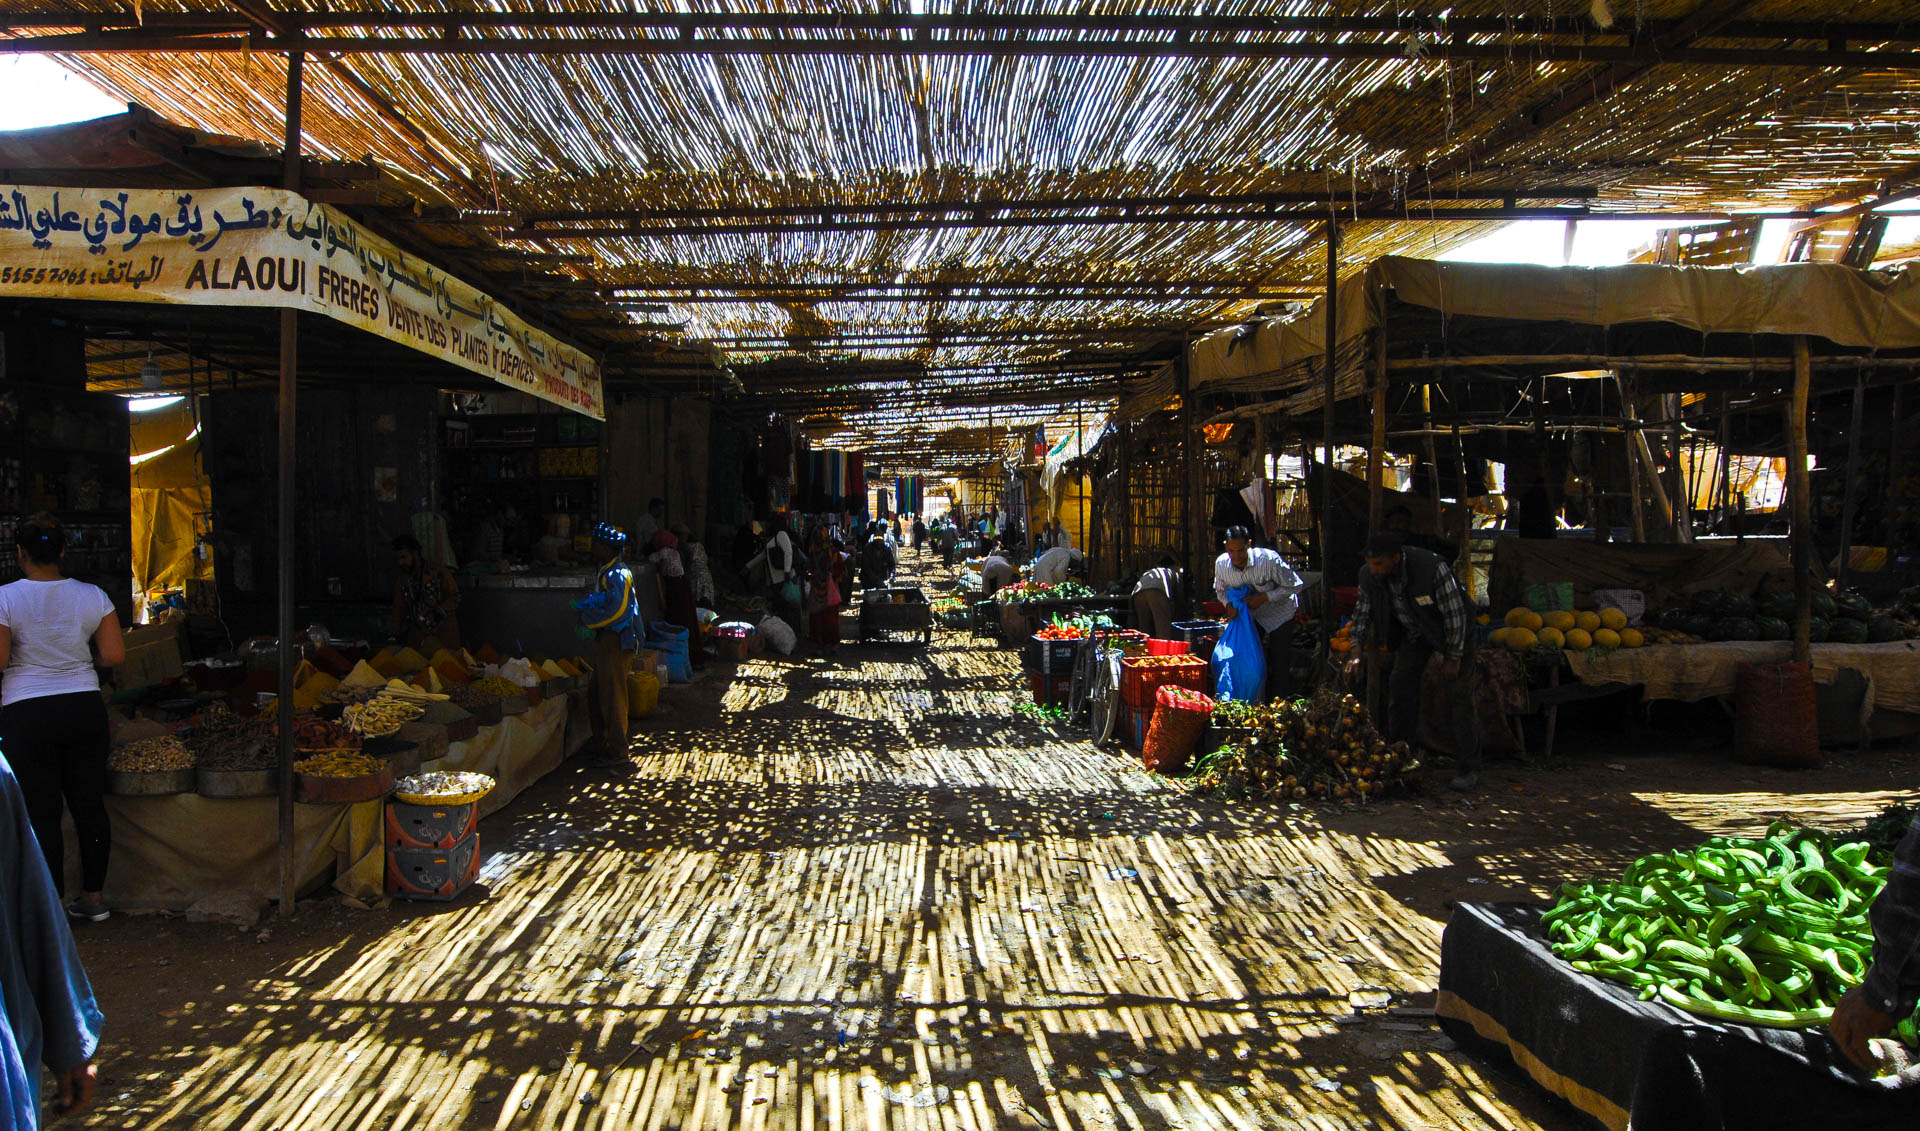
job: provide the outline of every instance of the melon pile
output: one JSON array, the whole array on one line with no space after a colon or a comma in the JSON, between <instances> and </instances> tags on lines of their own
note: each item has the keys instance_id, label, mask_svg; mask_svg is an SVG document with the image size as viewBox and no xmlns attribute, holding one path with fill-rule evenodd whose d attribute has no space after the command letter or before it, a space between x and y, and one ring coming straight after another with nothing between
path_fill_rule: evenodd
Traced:
<instances>
[{"instance_id":1,"label":"melon pile","mask_svg":"<svg viewBox=\"0 0 1920 1131\"><path fill-rule=\"evenodd\" d=\"M1493 645L1521 652L1537 648L1583 651L1593 648L1638 648L1646 643L1644 633L1628 625L1628 617L1619 609L1538 612L1528 607L1516 607L1505 614L1503 626L1494 629L1489 638Z\"/></svg>"}]
</instances>

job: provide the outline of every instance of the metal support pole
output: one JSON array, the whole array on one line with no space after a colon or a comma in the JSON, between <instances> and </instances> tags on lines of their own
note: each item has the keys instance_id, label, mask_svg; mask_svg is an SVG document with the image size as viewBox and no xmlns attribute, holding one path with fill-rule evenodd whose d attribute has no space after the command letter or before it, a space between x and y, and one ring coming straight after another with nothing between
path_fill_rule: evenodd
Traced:
<instances>
[{"instance_id":1,"label":"metal support pole","mask_svg":"<svg viewBox=\"0 0 1920 1131\"><path fill-rule=\"evenodd\" d=\"M292 915L296 893L293 792L294 715L293 680L297 659L294 638L294 580L296 489L295 479L298 348L297 310L287 306L280 314L280 356L278 418L277 647L278 669L276 711L278 725L277 762L279 768L278 823L281 890L279 914L284 917ZM300 191L302 93L305 58L303 39L296 32L288 56L284 148L283 186L290 192Z\"/></svg>"},{"instance_id":2,"label":"metal support pole","mask_svg":"<svg viewBox=\"0 0 1920 1131\"><path fill-rule=\"evenodd\" d=\"M1836 572L1836 587L1844 587L1848 578L1857 500L1856 484L1859 471L1860 445L1865 395L1865 368L1857 376L1851 407L1848 453L1843 486L1843 502L1838 562Z\"/></svg>"},{"instance_id":3,"label":"metal support pole","mask_svg":"<svg viewBox=\"0 0 1920 1131\"><path fill-rule=\"evenodd\" d=\"M1331 656L1332 617L1326 615L1333 583L1331 564L1333 541L1335 416L1338 324L1338 280L1340 229L1337 221L1330 220L1326 226L1326 261L1325 336L1320 517L1320 564L1321 639L1323 655Z\"/></svg>"},{"instance_id":4,"label":"metal support pole","mask_svg":"<svg viewBox=\"0 0 1920 1131\"><path fill-rule=\"evenodd\" d=\"M1807 421L1811 374L1811 364L1807 338L1796 335L1792 340L1793 360L1793 388L1787 411L1788 448L1787 487L1790 510L1790 541L1796 606L1793 633L1793 657L1796 662L1810 663L1810 614L1812 587L1811 564L1811 504L1807 457Z\"/></svg>"}]
</instances>

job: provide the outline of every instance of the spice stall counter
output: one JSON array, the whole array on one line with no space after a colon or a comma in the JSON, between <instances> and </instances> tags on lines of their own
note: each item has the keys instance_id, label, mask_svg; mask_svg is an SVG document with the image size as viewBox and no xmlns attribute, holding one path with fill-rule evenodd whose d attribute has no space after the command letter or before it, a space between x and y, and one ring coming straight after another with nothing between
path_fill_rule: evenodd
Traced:
<instances>
[{"instance_id":1,"label":"spice stall counter","mask_svg":"<svg viewBox=\"0 0 1920 1131\"><path fill-rule=\"evenodd\" d=\"M1459 904L1443 933L1436 1011L1442 1029L1465 1049L1494 1061L1510 1061L1544 1088L1608 1131L1767 1131L1819 1127L1891 1129L1920 1127L1920 1067L1873 1081L1853 1067L1823 1030L1767 1029L1703 1018L1654 1002L1644 1002L1619 985L1581 974L1551 952L1540 925L1541 906L1529 904Z\"/></svg>"},{"instance_id":2,"label":"spice stall counter","mask_svg":"<svg viewBox=\"0 0 1920 1131\"><path fill-rule=\"evenodd\" d=\"M266 896L280 889L277 798L213 798L187 793L150 797L108 796L105 800L112 826L112 855L103 898L114 909L182 911L206 896L239 890ZM342 893L369 900L381 897L383 880L382 800L345 804L296 804L294 810L296 890L308 892L334 877L333 886ZM77 852L68 821L69 891L79 891Z\"/></svg>"},{"instance_id":3,"label":"spice stall counter","mask_svg":"<svg viewBox=\"0 0 1920 1131\"><path fill-rule=\"evenodd\" d=\"M279 891L278 803L276 797L210 798L192 792L157 796L107 796L106 802L112 825L112 858L103 897L111 908L181 911L208 895L239 890L268 895ZM482 815L495 812L585 744L590 728L585 692L577 690L550 697L493 725L479 727L473 738L447 743L443 727L420 722L412 726L442 732L439 741L423 744L445 749L445 755L425 764L428 770L473 770L493 776L498 784L481 803ZM298 804L294 805L296 889L306 894L329 882L340 893L371 901L384 895L383 799L345 804ZM79 890L78 855L69 819L67 856L70 890Z\"/></svg>"},{"instance_id":4,"label":"spice stall counter","mask_svg":"<svg viewBox=\"0 0 1920 1131\"><path fill-rule=\"evenodd\" d=\"M545 699L519 714L505 717L499 724L480 728L474 738L447 744L445 756L422 763L424 771L465 771L483 773L495 779L495 787L479 802L481 817L500 810L533 783L559 766L565 759L584 745L591 733L585 691L573 691L561 696Z\"/></svg>"}]
</instances>

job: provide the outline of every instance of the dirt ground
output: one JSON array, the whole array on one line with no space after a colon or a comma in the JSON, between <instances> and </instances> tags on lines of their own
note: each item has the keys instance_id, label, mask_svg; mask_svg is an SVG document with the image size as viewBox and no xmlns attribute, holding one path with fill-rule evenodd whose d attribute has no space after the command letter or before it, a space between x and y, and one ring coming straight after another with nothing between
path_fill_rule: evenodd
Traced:
<instances>
[{"instance_id":1,"label":"dirt ground","mask_svg":"<svg viewBox=\"0 0 1920 1131\"><path fill-rule=\"evenodd\" d=\"M1577 1117L1530 1084L1456 1051L1430 1020L1440 933L1452 902L1546 897L1558 883L1717 833L1756 831L1780 815L1828 826L1859 820L1915 786L1914 750L1882 747L1800 773L1752 769L1618 704L1562 719L1562 750L1551 762L1495 762L1473 795L1430 792L1346 810L1275 807L1212 799L1010 709L1026 697L1016 654L946 632L931 647L847 644L837 658L772 658L716 667L666 694L617 768L570 762L482 825L483 884L457 902L362 911L317 898L249 933L161 916L121 916L78 933L108 1023L95 1111L65 1126L255 1128L1116 1128L1579 1127Z\"/></svg>"}]
</instances>

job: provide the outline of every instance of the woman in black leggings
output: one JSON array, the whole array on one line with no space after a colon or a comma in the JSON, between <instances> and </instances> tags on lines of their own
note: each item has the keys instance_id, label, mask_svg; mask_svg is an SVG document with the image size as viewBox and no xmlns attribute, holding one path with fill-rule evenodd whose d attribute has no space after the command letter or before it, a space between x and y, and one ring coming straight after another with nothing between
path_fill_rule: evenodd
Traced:
<instances>
[{"instance_id":1,"label":"woman in black leggings","mask_svg":"<svg viewBox=\"0 0 1920 1131\"><path fill-rule=\"evenodd\" d=\"M63 804L72 812L78 836L83 875L83 895L66 905L70 917L97 922L109 917L102 895L108 864L111 831L103 799L109 743L108 721L95 664L112 668L125 660L124 643L111 600L98 587L62 576L60 565L66 535L53 516L42 513L25 520L15 531L16 552L25 578L0 587L0 752L12 766L26 799L30 820L57 889L65 889L65 861L61 819Z\"/></svg>"}]
</instances>

